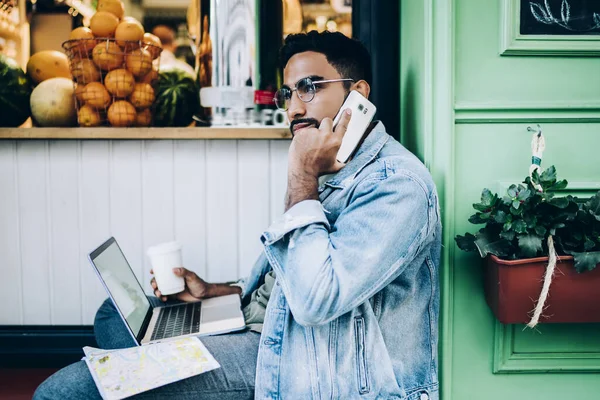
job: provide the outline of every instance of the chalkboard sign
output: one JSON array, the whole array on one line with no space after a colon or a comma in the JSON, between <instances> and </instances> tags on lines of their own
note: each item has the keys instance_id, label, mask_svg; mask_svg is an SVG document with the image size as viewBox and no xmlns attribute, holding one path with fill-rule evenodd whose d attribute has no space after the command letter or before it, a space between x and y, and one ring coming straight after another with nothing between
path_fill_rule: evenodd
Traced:
<instances>
[{"instance_id":1,"label":"chalkboard sign","mask_svg":"<svg viewBox=\"0 0 600 400\"><path fill-rule=\"evenodd\" d=\"M600 35L600 0L520 0L520 35Z\"/></svg>"}]
</instances>

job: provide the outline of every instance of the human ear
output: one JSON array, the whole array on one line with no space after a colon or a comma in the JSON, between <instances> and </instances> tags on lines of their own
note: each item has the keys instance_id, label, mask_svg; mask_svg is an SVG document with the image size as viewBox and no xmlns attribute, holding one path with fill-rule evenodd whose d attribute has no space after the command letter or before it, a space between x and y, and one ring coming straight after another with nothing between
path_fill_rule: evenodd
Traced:
<instances>
[{"instance_id":1,"label":"human ear","mask_svg":"<svg viewBox=\"0 0 600 400\"><path fill-rule=\"evenodd\" d=\"M357 91L367 99L370 93L370 87L368 83L364 80L359 80L358 82L354 83L353 87L351 89Z\"/></svg>"}]
</instances>

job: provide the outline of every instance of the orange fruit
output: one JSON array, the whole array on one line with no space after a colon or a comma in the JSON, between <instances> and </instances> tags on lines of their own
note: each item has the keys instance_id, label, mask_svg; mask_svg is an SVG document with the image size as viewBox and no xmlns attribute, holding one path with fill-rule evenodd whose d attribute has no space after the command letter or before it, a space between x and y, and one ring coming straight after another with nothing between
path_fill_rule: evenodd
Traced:
<instances>
[{"instance_id":1,"label":"orange fruit","mask_svg":"<svg viewBox=\"0 0 600 400\"><path fill-rule=\"evenodd\" d=\"M132 73L125 69L116 69L111 71L105 76L104 81L106 88L110 93L116 97L123 98L129 96L134 90L135 83L135 79Z\"/></svg>"},{"instance_id":2,"label":"orange fruit","mask_svg":"<svg viewBox=\"0 0 600 400\"><path fill-rule=\"evenodd\" d=\"M130 103L124 100L120 100L113 103L108 110L107 116L109 121L112 126L120 127L124 127L131 126L136 122L137 117L137 113L134 106Z\"/></svg>"},{"instance_id":3,"label":"orange fruit","mask_svg":"<svg viewBox=\"0 0 600 400\"><path fill-rule=\"evenodd\" d=\"M147 46L143 48L149 51L153 58L156 59L160 54L162 47L161 39L156 36L150 33L145 33L142 40Z\"/></svg>"},{"instance_id":4,"label":"orange fruit","mask_svg":"<svg viewBox=\"0 0 600 400\"><path fill-rule=\"evenodd\" d=\"M85 27L80 27L75 29L71 32L69 36L69 40L77 40L79 41L72 44L71 51L75 50L75 51L86 54L90 52L94 48L96 44L96 40L94 40L94 35L90 29Z\"/></svg>"},{"instance_id":5,"label":"orange fruit","mask_svg":"<svg viewBox=\"0 0 600 400\"><path fill-rule=\"evenodd\" d=\"M153 67L151 70L138 80L138 82L145 83L154 84L158 78L159 75L157 70Z\"/></svg>"},{"instance_id":6,"label":"orange fruit","mask_svg":"<svg viewBox=\"0 0 600 400\"><path fill-rule=\"evenodd\" d=\"M148 50L141 49L137 49L132 52L126 56L126 65L128 70L132 72L134 76L139 77L143 76L149 72L152 68L152 56Z\"/></svg>"},{"instance_id":7,"label":"orange fruit","mask_svg":"<svg viewBox=\"0 0 600 400\"><path fill-rule=\"evenodd\" d=\"M83 93L85 89L85 85L81 84L76 84L75 90L74 91L76 98L80 104L83 104L85 102L83 98Z\"/></svg>"},{"instance_id":8,"label":"orange fruit","mask_svg":"<svg viewBox=\"0 0 600 400\"><path fill-rule=\"evenodd\" d=\"M124 3L120 0L99 0L97 5L96 12L108 12L114 15L119 19L123 18L125 12Z\"/></svg>"},{"instance_id":9,"label":"orange fruit","mask_svg":"<svg viewBox=\"0 0 600 400\"><path fill-rule=\"evenodd\" d=\"M101 76L99 71L93 61L88 59L82 59L77 61L72 64L72 74L78 84L83 85L93 82L99 81Z\"/></svg>"},{"instance_id":10,"label":"orange fruit","mask_svg":"<svg viewBox=\"0 0 600 400\"><path fill-rule=\"evenodd\" d=\"M123 51L115 42L111 41L103 41L94 47L92 54L93 61L99 68L103 70L108 71L121 67L123 63Z\"/></svg>"},{"instance_id":11,"label":"orange fruit","mask_svg":"<svg viewBox=\"0 0 600 400\"><path fill-rule=\"evenodd\" d=\"M129 99L132 104L138 109L146 108L151 106L155 99L155 94L153 89L151 85L147 83L136 83L133 91Z\"/></svg>"},{"instance_id":12,"label":"orange fruit","mask_svg":"<svg viewBox=\"0 0 600 400\"><path fill-rule=\"evenodd\" d=\"M129 16L126 16L121 19L124 21L138 22L139 23L140 21L133 17Z\"/></svg>"},{"instance_id":13,"label":"orange fruit","mask_svg":"<svg viewBox=\"0 0 600 400\"><path fill-rule=\"evenodd\" d=\"M80 126L85 127L93 127L101 125L101 119L98 111L88 105L85 105L79 108L78 115L78 122Z\"/></svg>"},{"instance_id":14,"label":"orange fruit","mask_svg":"<svg viewBox=\"0 0 600 400\"><path fill-rule=\"evenodd\" d=\"M96 109L103 109L107 107L111 102L111 96L102 83L98 82L91 82L85 86L82 96L85 103L90 106Z\"/></svg>"},{"instance_id":15,"label":"orange fruit","mask_svg":"<svg viewBox=\"0 0 600 400\"><path fill-rule=\"evenodd\" d=\"M127 43L127 41L139 42L143 39L144 35L144 29L142 25L138 21L128 20L122 20L117 27L115 33L115 38L119 46L124 47L127 45L131 46L133 45L137 46L137 43Z\"/></svg>"},{"instance_id":16,"label":"orange fruit","mask_svg":"<svg viewBox=\"0 0 600 400\"><path fill-rule=\"evenodd\" d=\"M136 123L135 125L139 127L147 127L151 125L152 119L152 114L149 108L147 108L138 112L136 118Z\"/></svg>"},{"instance_id":17,"label":"orange fruit","mask_svg":"<svg viewBox=\"0 0 600 400\"><path fill-rule=\"evenodd\" d=\"M93 33L95 37L100 37L104 38L113 37L116 29L119 23L119 19L113 14L109 12L103 11L97 11L92 17L90 21L90 28Z\"/></svg>"}]
</instances>

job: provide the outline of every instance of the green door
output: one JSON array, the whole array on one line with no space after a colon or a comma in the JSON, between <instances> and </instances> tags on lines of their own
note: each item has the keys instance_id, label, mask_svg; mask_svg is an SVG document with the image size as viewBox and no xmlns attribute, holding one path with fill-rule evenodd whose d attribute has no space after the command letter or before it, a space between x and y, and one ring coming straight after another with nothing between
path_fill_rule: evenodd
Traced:
<instances>
[{"instance_id":1,"label":"green door","mask_svg":"<svg viewBox=\"0 0 600 400\"><path fill-rule=\"evenodd\" d=\"M515 12L518 0L403 0L401 10L401 141L419 156L432 171L442 198L445 244L443 251L440 347L441 391L443 400L495 399L600 399L600 324L539 324L535 331L520 325L502 325L495 320L484 299L481 260L474 255L461 252L454 243L454 235L478 229L467 221L484 186L498 192L508 184L520 182L527 173L531 158L529 126L541 125L547 141L542 167L556 166L559 177L568 180L571 195L588 196L600 190L600 51L583 56L566 54L570 49L598 47L598 42L579 40L557 41L548 36L534 43L515 40L511 30L518 21ZM561 19L561 1L548 1L555 18ZM574 14L579 1L567 0ZM544 6L544 0L530 0Z\"/></svg>"}]
</instances>

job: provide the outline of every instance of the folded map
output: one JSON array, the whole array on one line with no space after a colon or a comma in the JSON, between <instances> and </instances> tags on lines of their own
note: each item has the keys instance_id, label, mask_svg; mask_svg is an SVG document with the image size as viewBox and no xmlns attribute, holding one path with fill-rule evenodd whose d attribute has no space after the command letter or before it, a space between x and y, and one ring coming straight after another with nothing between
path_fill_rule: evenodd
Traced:
<instances>
[{"instance_id":1,"label":"folded map","mask_svg":"<svg viewBox=\"0 0 600 400\"><path fill-rule=\"evenodd\" d=\"M104 400L121 399L221 367L197 337L187 337L177 339L135 347L115 350L105 350L88 347L83 348L85 355L84 359Z\"/></svg>"}]
</instances>

